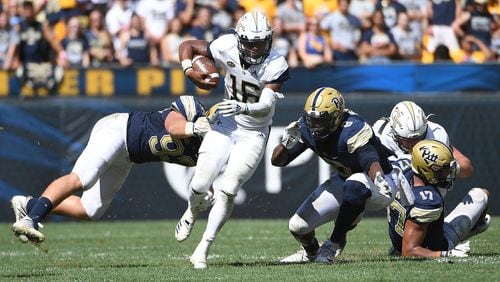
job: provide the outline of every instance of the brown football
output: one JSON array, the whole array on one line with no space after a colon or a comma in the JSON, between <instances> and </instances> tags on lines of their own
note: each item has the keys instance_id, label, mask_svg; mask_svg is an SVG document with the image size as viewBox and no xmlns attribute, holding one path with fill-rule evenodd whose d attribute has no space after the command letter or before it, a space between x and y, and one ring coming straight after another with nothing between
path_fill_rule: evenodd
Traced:
<instances>
[{"instance_id":1,"label":"brown football","mask_svg":"<svg viewBox=\"0 0 500 282\"><path fill-rule=\"evenodd\" d=\"M210 80L213 81L217 84L219 80L220 76L218 70L218 69L213 61L206 57L200 55L196 55L192 60L192 65L194 70L196 70L201 71L210 75Z\"/></svg>"}]
</instances>

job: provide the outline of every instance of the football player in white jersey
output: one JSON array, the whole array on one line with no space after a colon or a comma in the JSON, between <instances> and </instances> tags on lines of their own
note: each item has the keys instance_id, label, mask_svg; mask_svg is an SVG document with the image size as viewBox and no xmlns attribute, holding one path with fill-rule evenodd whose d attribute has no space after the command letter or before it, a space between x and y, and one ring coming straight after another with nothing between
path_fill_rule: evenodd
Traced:
<instances>
[{"instance_id":1,"label":"football player in white jersey","mask_svg":"<svg viewBox=\"0 0 500 282\"><path fill-rule=\"evenodd\" d=\"M457 162L457 177L462 178L471 176L473 172L473 167L470 160L454 146L450 144L449 137L444 127L437 123L428 120L428 117L420 106L413 102L409 101L403 101L396 104L393 108L389 118L384 117L375 122L373 126L374 131L381 141L384 146L391 151L392 155L389 159L398 171L401 172L400 176L411 173L411 151L413 146L419 141L425 139L437 140L451 147L453 151L453 155ZM402 178L404 193L402 196L409 197L410 202L413 197L408 191L408 187ZM441 193L446 193L447 189L443 189Z\"/></svg>"},{"instance_id":2,"label":"football player in white jersey","mask_svg":"<svg viewBox=\"0 0 500 282\"><path fill-rule=\"evenodd\" d=\"M216 201L209 214L207 226L202 238L190 259L195 269L203 269L207 267L207 258L208 252L218 233L232 212L235 197L241 187L253 174L263 156L275 108L276 100L282 96L279 91L283 82L289 78L288 66L285 59L272 49L272 29L268 20L264 14L259 12L248 12L239 19L233 33L224 35L209 43L203 40L185 40L180 46L179 56L185 75L201 88L208 89L215 87L215 83L206 80L208 75L193 69L191 61L195 55L205 56L215 61L216 65L224 70L225 74L224 84L225 88L224 100L218 106L219 119L205 137L199 151L199 158L190 186L190 196L187 210L176 226L175 236L178 241L183 241L189 236L198 215L198 206L222 168L226 166L221 179L214 184Z\"/></svg>"}]
</instances>

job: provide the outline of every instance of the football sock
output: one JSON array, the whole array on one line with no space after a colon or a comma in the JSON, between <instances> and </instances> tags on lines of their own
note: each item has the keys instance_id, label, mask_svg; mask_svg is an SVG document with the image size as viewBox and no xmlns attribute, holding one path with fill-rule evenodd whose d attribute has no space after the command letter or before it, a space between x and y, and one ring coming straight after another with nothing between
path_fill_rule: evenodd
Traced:
<instances>
[{"instance_id":1,"label":"football sock","mask_svg":"<svg viewBox=\"0 0 500 282\"><path fill-rule=\"evenodd\" d=\"M218 191L216 194L216 200L214 205L210 211L207 224L206 229L203 235L203 239L209 241L213 241L227 220L230 216L233 210L235 196L233 195L227 194L222 191Z\"/></svg>"},{"instance_id":2,"label":"football sock","mask_svg":"<svg viewBox=\"0 0 500 282\"><path fill-rule=\"evenodd\" d=\"M364 205L357 205L347 202L343 202L340 207L339 211L333 232L330 237L330 240L335 243L342 243L346 242L346 235L349 230L351 230L357 218L364 210Z\"/></svg>"},{"instance_id":3,"label":"football sock","mask_svg":"<svg viewBox=\"0 0 500 282\"><path fill-rule=\"evenodd\" d=\"M189 206L194 214L197 214L198 207L200 203L200 201L204 198L206 194L202 192L198 192L192 189L190 189L189 202Z\"/></svg>"},{"instance_id":4,"label":"football sock","mask_svg":"<svg viewBox=\"0 0 500 282\"><path fill-rule=\"evenodd\" d=\"M315 231L313 231L306 234L300 235L292 233L292 234L295 238L303 247L306 252L310 254L317 252L320 246L315 236Z\"/></svg>"},{"instance_id":5,"label":"football sock","mask_svg":"<svg viewBox=\"0 0 500 282\"><path fill-rule=\"evenodd\" d=\"M40 197L34 206L29 213L29 217L33 220L35 228L39 225L37 223L41 222L50 212L52 210L53 206L52 202L47 198L45 197Z\"/></svg>"},{"instance_id":6,"label":"football sock","mask_svg":"<svg viewBox=\"0 0 500 282\"><path fill-rule=\"evenodd\" d=\"M28 213L31 211L37 202L39 198L32 198L28 201L27 206L26 208Z\"/></svg>"}]
</instances>

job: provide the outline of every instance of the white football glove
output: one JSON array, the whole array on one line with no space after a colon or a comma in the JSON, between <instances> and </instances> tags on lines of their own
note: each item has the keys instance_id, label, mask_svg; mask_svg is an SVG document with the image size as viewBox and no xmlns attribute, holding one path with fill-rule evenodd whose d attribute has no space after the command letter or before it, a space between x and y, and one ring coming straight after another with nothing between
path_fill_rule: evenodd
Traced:
<instances>
[{"instance_id":1,"label":"white football glove","mask_svg":"<svg viewBox=\"0 0 500 282\"><path fill-rule=\"evenodd\" d=\"M211 128L210 122L207 117L202 116L198 118L195 122L187 122L185 126L185 134L188 136L198 135L199 136L204 136Z\"/></svg>"},{"instance_id":2,"label":"white football glove","mask_svg":"<svg viewBox=\"0 0 500 282\"><path fill-rule=\"evenodd\" d=\"M214 194L209 190L200 202L197 208L199 212L201 212L205 211L210 208L214 204L215 200Z\"/></svg>"},{"instance_id":3,"label":"white football glove","mask_svg":"<svg viewBox=\"0 0 500 282\"><path fill-rule=\"evenodd\" d=\"M288 149L289 149L295 146L300 139L301 134L299 128L298 123L299 122L295 121L289 124L285 129L283 135L281 139L281 144L287 148Z\"/></svg>"},{"instance_id":4,"label":"white football glove","mask_svg":"<svg viewBox=\"0 0 500 282\"><path fill-rule=\"evenodd\" d=\"M201 116L203 117L200 117L194 122L193 127L193 131L195 135L204 136L210 129L211 131L211 127L209 119L207 117Z\"/></svg>"},{"instance_id":5,"label":"white football glove","mask_svg":"<svg viewBox=\"0 0 500 282\"><path fill-rule=\"evenodd\" d=\"M244 114L248 112L248 107L246 103L235 101L237 100L232 100L224 99L224 101L218 104L218 107L219 113L226 117L242 114Z\"/></svg>"},{"instance_id":6,"label":"white football glove","mask_svg":"<svg viewBox=\"0 0 500 282\"><path fill-rule=\"evenodd\" d=\"M441 254L442 257L468 257L468 254L470 250L470 241L466 241L466 242L459 244L453 249L452 250L444 251Z\"/></svg>"},{"instance_id":7,"label":"white football glove","mask_svg":"<svg viewBox=\"0 0 500 282\"><path fill-rule=\"evenodd\" d=\"M375 178L374 183L380 193L384 196L388 198L392 198L392 193L391 189L384 176L382 173L383 172L378 171Z\"/></svg>"}]
</instances>

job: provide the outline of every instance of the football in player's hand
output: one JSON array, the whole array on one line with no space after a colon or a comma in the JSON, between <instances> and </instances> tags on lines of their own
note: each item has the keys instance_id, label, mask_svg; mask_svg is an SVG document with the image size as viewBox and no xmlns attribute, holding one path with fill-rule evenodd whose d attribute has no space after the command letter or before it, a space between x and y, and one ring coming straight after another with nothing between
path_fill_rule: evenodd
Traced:
<instances>
[{"instance_id":1,"label":"football in player's hand","mask_svg":"<svg viewBox=\"0 0 500 282\"><path fill-rule=\"evenodd\" d=\"M192 66L194 70L200 71L204 73L209 74L209 77L205 79L213 82L218 83L220 76L218 72L218 69L213 61L206 57L200 55L196 55L192 60Z\"/></svg>"}]
</instances>

